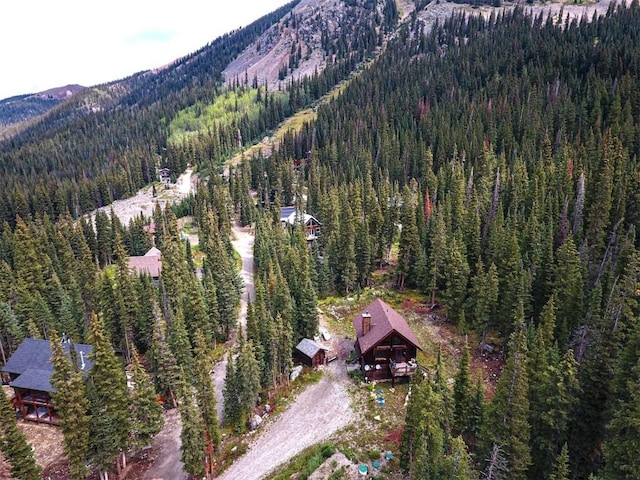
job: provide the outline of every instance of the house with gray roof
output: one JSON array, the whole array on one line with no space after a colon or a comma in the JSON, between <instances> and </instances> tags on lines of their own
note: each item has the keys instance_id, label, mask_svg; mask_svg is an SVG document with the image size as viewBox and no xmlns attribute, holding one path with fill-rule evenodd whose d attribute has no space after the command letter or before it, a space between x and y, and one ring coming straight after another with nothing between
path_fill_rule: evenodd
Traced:
<instances>
[{"instance_id":1,"label":"house with gray roof","mask_svg":"<svg viewBox=\"0 0 640 480\"><path fill-rule=\"evenodd\" d=\"M305 228L305 236L308 242L313 242L318 238L322 224L313 216L304 212L299 211L295 206L287 206L281 208L280 221L283 227L293 228L299 223L303 224Z\"/></svg>"},{"instance_id":2,"label":"house with gray roof","mask_svg":"<svg viewBox=\"0 0 640 480\"><path fill-rule=\"evenodd\" d=\"M312 367L316 367L327 363L327 356L328 348L313 340L305 338L303 338L296 347L295 351L295 355L302 364Z\"/></svg>"},{"instance_id":3,"label":"house with gray roof","mask_svg":"<svg viewBox=\"0 0 640 480\"><path fill-rule=\"evenodd\" d=\"M50 342L46 340L27 338L19 346L1 370L4 378L8 378L9 384L14 390L13 404L16 409L25 419L44 423L57 424L58 418L52 403L50 394L55 391L50 382L50 377L53 371L53 366L51 362L51 353ZM70 355L71 347L75 352L74 358L78 361L76 367L86 375L94 364L88 359L93 349L92 345L81 344L73 344L64 342L64 350L66 355Z\"/></svg>"}]
</instances>

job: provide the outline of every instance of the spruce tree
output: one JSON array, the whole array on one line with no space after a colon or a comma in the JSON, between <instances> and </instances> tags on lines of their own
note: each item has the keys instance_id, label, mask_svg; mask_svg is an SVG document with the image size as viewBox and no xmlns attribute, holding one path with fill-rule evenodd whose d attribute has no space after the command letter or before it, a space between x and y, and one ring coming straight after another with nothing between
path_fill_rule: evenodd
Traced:
<instances>
[{"instance_id":1,"label":"spruce tree","mask_svg":"<svg viewBox=\"0 0 640 480\"><path fill-rule=\"evenodd\" d=\"M181 461L183 462L185 471L193 478L201 478L205 472L204 466L205 454L205 437L202 417L199 412L194 400L193 390L182 371L180 375L179 398L180 396L179 409L182 427L181 436Z\"/></svg>"},{"instance_id":2,"label":"spruce tree","mask_svg":"<svg viewBox=\"0 0 640 480\"><path fill-rule=\"evenodd\" d=\"M403 190L400 220L402 227L399 243L398 262L397 270L398 276L396 283L401 290L407 286L411 286L415 285L416 280L414 271L420 249L420 241L418 233L417 222L413 197L409 187L405 186Z\"/></svg>"},{"instance_id":3,"label":"spruce tree","mask_svg":"<svg viewBox=\"0 0 640 480\"><path fill-rule=\"evenodd\" d=\"M489 407L483 436L485 451L490 451L496 445L504 449L504 455L508 465L509 478L515 480L525 480L531 461L529 411L527 363L527 347L525 331L523 321L522 306L519 313L516 330L511 336L509 344L510 350L507 361L497 385L494 397Z\"/></svg>"},{"instance_id":4,"label":"spruce tree","mask_svg":"<svg viewBox=\"0 0 640 480\"><path fill-rule=\"evenodd\" d=\"M583 269L579 253L571 237L556 251L556 261L554 272L553 290L556 301L556 338L559 344L560 349L564 350L569 343L571 336L583 318L583 292L584 288Z\"/></svg>"},{"instance_id":5,"label":"spruce tree","mask_svg":"<svg viewBox=\"0 0 640 480\"><path fill-rule=\"evenodd\" d=\"M242 424L242 407L239 394L240 390L239 379L236 373L235 359L230 355L226 366L225 377L225 383L223 392L224 404L224 423L230 427L237 431L243 431L244 427Z\"/></svg>"},{"instance_id":6,"label":"spruce tree","mask_svg":"<svg viewBox=\"0 0 640 480\"><path fill-rule=\"evenodd\" d=\"M122 466L120 459L124 464L124 455L127 447L130 428L129 415L129 399L126 379L122 363L118 359L104 331L104 327L100 318L94 314L90 327L90 339L93 349L89 357L93 364L89 374L88 387L92 415L90 423L90 457L103 478L107 480L107 473L115 463L119 471Z\"/></svg>"},{"instance_id":7,"label":"spruce tree","mask_svg":"<svg viewBox=\"0 0 640 480\"><path fill-rule=\"evenodd\" d=\"M9 400L6 396L4 389L0 388L0 450L11 467L10 469L12 477L21 480L40 480L41 467L36 464L31 446L28 443L24 434L17 425L14 410Z\"/></svg>"},{"instance_id":8,"label":"spruce tree","mask_svg":"<svg viewBox=\"0 0 640 480\"><path fill-rule=\"evenodd\" d=\"M156 320L150 358L151 369L155 379L156 389L165 400L170 407L176 406L177 402L176 398L179 375L179 366L167 339L166 324L165 320L161 317Z\"/></svg>"},{"instance_id":9,"label":"spruce tree","mask_svg":"<svg viewBox=\"0 0 640 480\"><path fill-rule=\"evenodd\" d=\"M156 393L149 376L140 362L138 355L134 348L132 352L131 377L132 388L130 392L129 412L130 426L130 447L135 451L143 448L152 445L156 434L161 430L164 423L163 410L162 406L158 401Z\"/></svg>"},{"instance_id":10,"label":"spruce tree","mask_svg":"<svg viewBox=\"0 0 640 480\"><path fill-rule=\"evenodd\" d=\"M217 450L221 440L219 431L215 390L211 377L211 372L213 368L210 354L203 334L198 330L195 337L195 354L198 361L196 365L195 391L196 401L202 418L206 449L208 469L207 473L212 473L211 469L214 463L215 459L214 455Z\"/></svg>"},{"instance_id":11,"label":"spruce tree","mask_svg":"<svg viewBox=\"0 0 640 480\"><path fill-rule=\"evenodd\" d=\"M549 480L570 480L569 458L568 449L566 442L554 461L553 470L550 476L549 475Z\"/></svg>"},{"instance_id":12,"label":"spruce tree","mask_svg":"<svg viewBox=\"0 0 640 480\"><path fill-rule=\"evenodd\" d=\"M467 342L465 341L459 363L458 370L455 376L453 391L453 412L452 435L454 436L470 434L471 429L471 419L474 399L473 396L473 383L471 378L470 363L470 356Z\"/></svg>"},{"instance_id":13,"label":"spruce tree","mask_svg":"<svg viewBox=\"0 0 640 480\"><path fill-rule=\"evenodd\" d=\"M52 330L50 340L53 369L50 381L55 390L52 394L52 401L58 416L63 435L63 450L69 462L71 480L84 480L89 474L87 463L89 451L90 431L89 400L86 393L85 381L83 372L76 370L65 353L64 348L56 331Z\"/></svg>"}]
</instances>

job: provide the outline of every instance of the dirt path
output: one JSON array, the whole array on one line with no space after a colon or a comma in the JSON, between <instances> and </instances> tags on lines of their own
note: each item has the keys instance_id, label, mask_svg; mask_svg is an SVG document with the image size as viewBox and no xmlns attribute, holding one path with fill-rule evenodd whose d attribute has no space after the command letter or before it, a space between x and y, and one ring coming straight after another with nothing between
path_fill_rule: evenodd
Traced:
<instances>
[{"instance_id":1,"label":"dirt path","mask_svg":"<svg viewBox=\"0 0 640 480\"><path fill-rule=\"evenodd\" d=\"M255 292L253 274L254 274L253 255L254 238L248 227L241 227L236 225L232 229L234 240L231 241L234 248L238 253L242 260L242 267L240 273L244 286L241 301L241 308L238 321L239 325L244 331L246 327L246 317L247 303L255 298Z\"/></svg>"},{"instance_id":2,"label":"dirt path","mask_svg":"<svg viewBox=\"0 0 640 480\"><path fill-rule=\"evenodd\" d=\"M153 463L145 473L142 479L147 480L186 480L188 476L183 469L183 464L180 460L181 456L181 441L180 437L181 431L181 421L178 409L173 409L165 412L165 423L163 428L160 433L156 436L153 448L158 454Z\"/></svg>"},{"instance_id":3,"label":"dirt path","mask_svg":"<svg viewBox=\"0 0 640 480\"><path fill-rule=\"evenodd\" d=\"M235 225L232 230L234 238L232 241L233 246L240 256L242 261L242 267L240 273L244 285L241 299L241 303L238 321L239 326L245 331L246 325L246 321L247 303L254 298L255 292L253 275L254 271L253 258L253 250L254 238L248 227L242 227ZM217 411L219 423L223 421L223 395L227 362L227 356L225 353L225 357L215 365L212 377L216 393Z\"/></svg>"},{"instance_id":4,"label":"dirt path","mask_svg":"<svg viewBox=\"0 0 640 480\"><path fill-rule=\"evenodd\" d=\"M268 421L266 427L259 431L258 437L250 444L248 452L217 478L220 480L256 480L262 478L278 466L286 462L306 448L326 439L355 420L356 416L353 411L347 389L349 382L344 362L336 361L330 364L321 380L316 384L309 387L299 395L293 404L276 418Z\"/></svg>"}]
</instances>

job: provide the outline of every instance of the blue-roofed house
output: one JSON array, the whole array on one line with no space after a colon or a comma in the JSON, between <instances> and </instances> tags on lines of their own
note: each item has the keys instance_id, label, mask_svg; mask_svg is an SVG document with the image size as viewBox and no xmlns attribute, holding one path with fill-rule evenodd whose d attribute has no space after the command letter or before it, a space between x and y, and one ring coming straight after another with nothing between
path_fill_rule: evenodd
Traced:
<instances>
[{"instance_id":1,"label":"blue-roofed house","mask_svg":"<svg viewBox=\"0 0 640 480\"><path fill-rule=\"evenodd\" d=\"M284 207L281 207L281 211L280 220L283 227L293 227L301 221L305 227L305 235L308 242L312 242L318 238L322 224L313 216L304 212L299 212L295 206L288 206Z\"/></svg>"},{"instance_id":2,"label":"blue-roofed house","mask_svg":"<svg viewBox=\"0 0 640 480\"><path fill-rule=\"evenodd\" d=\"M49 395L55 390L50 383L50 377L53 371L51 360L50 342L46 340L27 338L19 346L1 370L10 380L9 384L14 390L15 395L12 401L15 408L25 419L45 423L55 424L59 421ZM72 344L77 354L78 368L86 375L93 365L88 358L93 346L84 344ZM65 354L69 354L71 343L64 343Z\"/></svg>"}]
</instances>

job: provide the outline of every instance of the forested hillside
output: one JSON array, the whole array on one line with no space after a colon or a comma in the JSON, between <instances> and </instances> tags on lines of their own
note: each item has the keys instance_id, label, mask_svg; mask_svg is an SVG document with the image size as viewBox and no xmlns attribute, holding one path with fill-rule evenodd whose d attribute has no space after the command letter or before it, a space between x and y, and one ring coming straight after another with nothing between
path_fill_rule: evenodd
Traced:
<instances>
[{"instance_id":1,"label":"forested hillside","mask_svg":"<svg viewBox=\"0 0 640 480\"><path fill-rule=\"evenodd\" d=\"M221 38L171 67L88 90L0 146L0 342L8 356L26 336L57 339L61 333L76 342L92 341L104 355L104 371L93 372L100 384L84 391L63 361L57 366L61 406L81 389L87 397L73 402L86 412L104 407L109 381L121 387L118 375L109 379L110 347L139 367L139 353L145 360L154 385L147 398L160 394L168 406L181 406L184 471L199 476L210 473L222 453L210 376L210 350L237 339L228 363L223 425L229 435L245 431L256 404L288 380L295 343L317 332L317 298L358 295L371 287L421 297L456 334L468 335L453 382L447 382L440 357L413 381L401 435L399 463L407 479L639 479L640 296L640 164L640 6L615 7L590 21L528 14L521 8L495 10L487 17L459 14L427 26L421 18L422 1L403 24L394 3L350 0L343 3L358 10L358 20L342 35L321 38L327 68L302 78L287 78L304 55L305 27L291 12L295 1L249 27ZM106 422L69 413L81 423L66 425L65 444L77 478L85 478L87 463L104 472L153 438L125 421L117 432ZM80 214L129 195L154 179L157 165L177 173L194 164L200 177L196 193L179 205L123 225L114 214L97 213L94 226ZM300 43L291 50L278 87L246 75L224 84L220 72L255 40L276 31L296 32ZM240 285L229 237L233 220L255 228L255 295L248 307L245 330L236 328ZM256 155L230 167L229 177L219 175L223 160L270 132L287 116L309 105L316 107L315 119L287 133L269 156ZM495 389L485 390L470 371L470 349L502 346L505 364ZM283 230L278 216L283 205L295 205L323 223L318 240L307 245L302 227ZM154 244L162 251L162 274L158 281L130 275L126 257L143 253ZM200 237L196 252L181 238L176 217L190 214ZM104 410L113 418L123 418L123 389ZM314 103L343 80L333 99ZM93 432L89 439L73 439L73 431Z\"/></svg>"},{"instance_id":2,"label":"forested hillside","mask_svg":"<svg viewBox=\"0 0 640 480\"><path fill-rule=\"evenodd\" d=\"M179 111L196 102L214 98L221 88L220 75L225 66L262 33L292 8L294 1L244 28L221 37L194 53L157 72L144 72L120 81L87 89L74 97L61 108L55 109L39 121L10 139L0 142L0 219L14 225L16 214L25 219L37 213L56 218L68 211L74 217L133 194L141 187L156 179L156 167L169 167L174 173L183 171L189 159L177 153L167 152L167 122ZM218 132L223 146L232 144L237 131L237 126ZM226 151L222 147L216 154L214 161L218 162Z\"/></svg>"},{"instance_id":3,"label":"forested hillside","mask_svg":"<svg viewBox=\"0 0 640 480\"><path fill-rule=\"evenodd\" d=\"M462 433L484 478L520 478L550 478L556 456L568 465L574 478L585 478L605 465L602 478L634 478L638 475L633 420L637 416L638 266L639 117L638 76L640 11L635 3L589 22L525 16L522 10L493 14L490 19L457 15L423 35L421 22L416 19L390 44L376 63L356 78L336 101L318 108L318 120L284 142L268 161L255 157L251 165L252 184L264 198L286 205L298 199L292 179L303 179L307 189L306 210L323 221L317 277L320 295L334 291L353 292L368 286L374 268L389 261L391 249L398 240L396 282L398 289L415 288L447 307L447 316L462 331L499 335L509 347L507 366L482 426L439 412L436 426L415 419L418 438L411 440L406 466L415 478L440 478L445 467L440 456L412 445L441 438L437 451L453 452L452 435ZM433 391L425 397L417 412L433 409ZM560 455L567 444L569 461ZM403 225L398 238L394 224ZM293 168L302 158L303 168Z\"/></svg>"}]
</instances>

